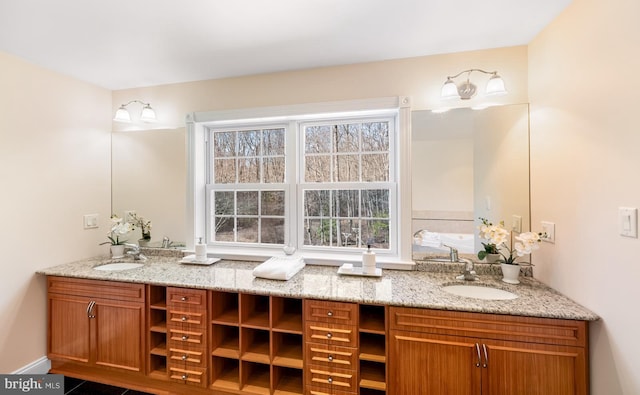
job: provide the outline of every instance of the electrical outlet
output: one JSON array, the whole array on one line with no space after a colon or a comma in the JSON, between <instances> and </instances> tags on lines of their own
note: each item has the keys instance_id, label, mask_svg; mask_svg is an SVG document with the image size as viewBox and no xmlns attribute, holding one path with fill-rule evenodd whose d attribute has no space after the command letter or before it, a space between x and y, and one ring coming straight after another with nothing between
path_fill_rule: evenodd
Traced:
<instances>
[{"instance_id":1,"label":"electrical outlet","mask_svg":"<svg viewBox=\"0 0 640 395\"><path fill-rule=\"evenodd\" d=\"M551 243L555 243L555 223L545 221L541 221L541 226L543 235L541 239L542 241Z\"/></svg>"},{"instance_id":2,"label":"electrical outlet","mask_svg":"<svg viewBox=\"0 0 640 395\"><path fill-rule=\"evenodd\" d=\"M83 216L84 222L84 229L94 229L99 227L98 224L99 215L97 214L89 214Z\"/></svg>"}]
</instances>

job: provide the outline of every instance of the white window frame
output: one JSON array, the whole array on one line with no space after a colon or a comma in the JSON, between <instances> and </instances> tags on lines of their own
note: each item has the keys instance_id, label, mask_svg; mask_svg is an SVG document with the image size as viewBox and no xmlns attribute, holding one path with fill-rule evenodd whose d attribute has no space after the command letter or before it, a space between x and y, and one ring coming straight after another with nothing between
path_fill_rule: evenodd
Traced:
<instances>
[{"instance_id":1,"label":"white window frame","mask_svg":"<svg viewBox=\"0 0 640 395\"><path fill-rule=\"evenodd\" d=\"M188 172L187 179L187 233L186 238L187 250L193 250L196 238L204 237L207 227L206 217L208 197L206 185L207 143L205 138L209 128L214 128L276 124L287 124L286 145L287 170L285 181L289 186L286 217L295 221L301 210L297 205L302 192L301 177L297 172L299 164L296 160L296 141L297 125L307 120L359 118L382 114L395 114L395 139L395 149L393 163L389 164L394 173L390 179L396 182L395 201L390 197L391 208L395 213L390 213L390 223L397 224L394 243L396 248L379 254L378 261L381 267L407 269L412 267L411 254L411 206L410 97L388 97L383 98L246 109L190 113L186 115ZM251 248L210 245L209 254L229 259L262 260L270 256L282 253L281 248L266 248L262 246ZM305 248L301 253L308 264L340 264L344 262L356 262L360 260L362 250L331 252ZM299 236L302 231L298 224L288 224L289 233ZM287 233L284 237L291 242Z\"/></svg>"}]
</instances>

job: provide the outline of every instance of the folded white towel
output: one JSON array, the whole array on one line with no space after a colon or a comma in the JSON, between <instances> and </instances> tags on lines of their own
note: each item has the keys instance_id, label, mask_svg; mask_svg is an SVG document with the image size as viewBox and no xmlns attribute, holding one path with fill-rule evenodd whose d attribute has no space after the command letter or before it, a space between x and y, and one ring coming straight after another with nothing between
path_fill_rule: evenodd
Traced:
<instances>
[{"instance_id":1,"label":"folded white towel","mask_svg":"<svg viewBox=\"0 0 640 395\"><path fill-rule=\"evenodd\" d=\"M304 259L300 256L289 256L285 257L273 257L258 265L253 271L254 276L268 279L281 280L288 280L291 278L305 266Z\"/></svg>"}]
</instances>

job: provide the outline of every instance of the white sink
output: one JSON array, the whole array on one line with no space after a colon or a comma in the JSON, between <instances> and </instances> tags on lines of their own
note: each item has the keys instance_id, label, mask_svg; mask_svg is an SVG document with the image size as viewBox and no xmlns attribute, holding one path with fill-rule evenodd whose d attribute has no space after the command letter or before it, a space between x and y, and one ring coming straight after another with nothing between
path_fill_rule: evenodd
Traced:
<instances>
[{"instance_id":1,"label":"white sink","mask_svg":"<svg viewBox=\"0 0 640 395\"><path fill-rule=\"evenodd\" d=\"M449 293L459 296L488 300L510 300L515 299L519 296L511 292L500 289L490 287L473 285L459 285L454 285L444 286L442 289Z\"/></svg>"},{"instance_id":2,"label":"white sink","mask_svg":"<svg viewBox=\"0 0 640 395\"><path fill-rule=\"evenodd\" d=\"M99 266L93 268L96 270L107 271L118 271L134 269L144 266L143 265L142 263L111 263L103 265Z\"/></svg>"}]
</instances>

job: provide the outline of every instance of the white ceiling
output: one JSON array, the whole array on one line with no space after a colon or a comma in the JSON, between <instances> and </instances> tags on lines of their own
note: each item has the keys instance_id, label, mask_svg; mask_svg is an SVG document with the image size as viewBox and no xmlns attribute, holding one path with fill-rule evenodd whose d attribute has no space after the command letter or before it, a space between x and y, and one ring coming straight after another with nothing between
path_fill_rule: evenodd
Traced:
<instances>
[{"instance_id":1,"label":"white ceiling","mask_svg":"<svg viewBox=\"0 0 640 395\"><path fill-rule=\"evenodd\" d=\"M527 44L556 16L569 4L571 0L108 0L0 0L0 50L23 58L42 66L112 90L199 80L447 53Z\"/></svg>"}]
</instances>

